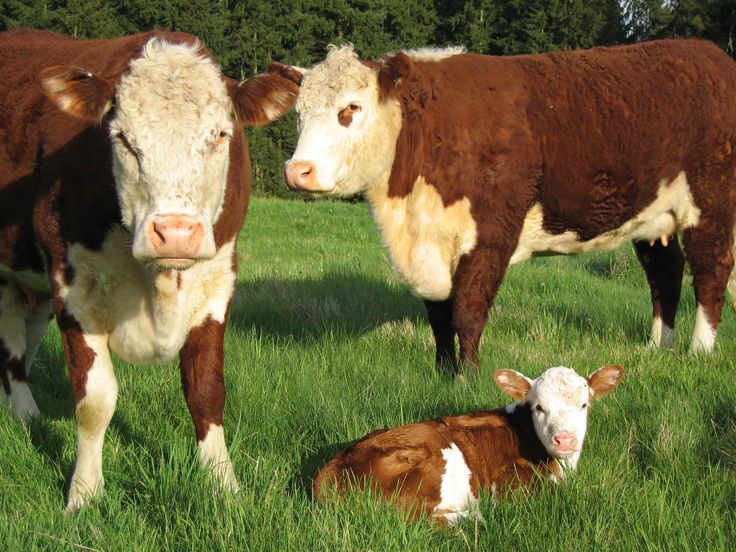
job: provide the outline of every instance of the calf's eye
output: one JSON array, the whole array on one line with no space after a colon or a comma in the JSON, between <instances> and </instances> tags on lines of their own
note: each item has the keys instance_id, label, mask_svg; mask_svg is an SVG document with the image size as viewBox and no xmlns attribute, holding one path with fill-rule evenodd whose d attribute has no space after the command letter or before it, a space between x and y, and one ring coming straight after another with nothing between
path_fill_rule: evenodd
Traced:
<instances>
[{"instance_id":1,"label":"calf's eye","mask_svg":"<svg viewBox=\"0 0 736 552\"><path fill-rule=\"evenodd\" d=\"M537 412L544 413L544 409L540 406L542 405L537 404L535 407L535 409Z\"/></svg>"}]
</instances>

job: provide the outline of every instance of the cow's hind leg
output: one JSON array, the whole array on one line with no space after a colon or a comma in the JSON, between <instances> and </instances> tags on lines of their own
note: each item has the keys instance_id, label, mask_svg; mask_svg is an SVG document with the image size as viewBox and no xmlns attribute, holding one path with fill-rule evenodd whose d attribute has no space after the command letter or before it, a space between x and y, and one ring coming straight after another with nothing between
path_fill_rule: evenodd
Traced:
<instances>
[{"instance_id":1,"label":"cow's hind leg","mask_svg":"<svg viewBox=\"0 0 736 552\"><path fill-rule=\"evenodd\" d=\"M455 347L455 331L453 325L453 298L442 301L436 301L426 300L424 301L435 340L436 346L436 366L441 372L456 373L458 368Z\"/></svg>"},{"instance_id":2,"label":"cow's hind leg","mask_svg":"<svg viewBox=\"0 0 736 552\"><path fill-rule=\"evenodd\" d=\"M223 361L223 345L225 324L208 318L202 325L191 330L180 353L180 364L182 385L187 403L195 428L201 465L210 469L222 486L233 491L239 490L224 439L223 422L226 394L224 382Z\"/></svg>"},{"instance_id":3,"label":"cow's hind leg","mask_svg":"<svg viewBox=\"0 0 736 552\"><path fill-rule=\"evenodd\" d=\"M731 224L726 223L729 217L722 215L711 219L702 217L697 227L686 229L683 233L683 239L687 261L690 265L693 278L693 284L697 305L696 317L690 352L710 352L714 347L723 306L725 291L734 263L732 248L733 237Z\"/></svg>"},{"instance_id":4,"label":"cow's hind leg","mask_svg":"<svg viewBox=\"0 0 736 552\"><path fill-rule=\"evenodd\" d=\"M0 377L2 381L3 394L14 415L22 421L27 422L33 417L39 415L39 410L31 392L28 382L28 370L43 333L34 343L29 343L29 338L32 342L37 335L27 335L27 320L32 320L21 290L15 284L7 279L0 277Z\"/></svg>"},{"instance_id":5,"label":"cow's hind leg","mask_svg":"<svg viewBox=\"0 0 736 552\"><path fill-rule=\"evenodd\" d=\"M657 239L652 245L646 241L635 241L634 245L637 256L645 271L650 288L653 310L653 321L650 342L653 346L658 347L672 348L674 344L674 332L676 311L679 303L685 259L676 236L673 236L666 245Z\"/></svg>"}]
</instances>

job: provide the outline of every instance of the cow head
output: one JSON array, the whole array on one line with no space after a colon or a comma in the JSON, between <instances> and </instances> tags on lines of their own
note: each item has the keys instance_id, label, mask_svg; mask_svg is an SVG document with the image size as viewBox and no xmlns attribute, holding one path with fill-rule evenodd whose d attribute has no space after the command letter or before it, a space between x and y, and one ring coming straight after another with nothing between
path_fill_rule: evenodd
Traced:
<instances>
[{"instance_id":1,"label":"cow head","mask_svg":"<svg viewBox=\"0 0 736 552\"><path fill-rule=\"evenodd\" d=\"M587 426L588 407L591 402L610 392L618 385L624 371L619 365L608 365L600 368L584 379L569 368L561 367L550 368L537 378L532 380L513 370L499 370L494 375L495 382L504 393L530 407L535 432L543 445L552 457L560 459L571 459L574 466L580 454Z\"/></svg>"},{"instance_id":2,"label":"cow head","mask_svg":"<svg viewBox=\"0 0 736 552\"><path fill-rule=\"evenodd\" d=\"M297 85L278 75L260 75L242 82L233 81L222 76L219 68L197 42L176 44L155 37L146 43L138 57L131 60L119 75L101 76L81 67L49 67L40 74L41 86L53 103L68 114L91 122L105 124L111 141L113 170L123 223L133 235L133 256L160 269L187 269L197 261L214 257L215 249L213 227L222 211L229 165L230 144L236 133L242 132L241 125L260 125L274 120L290 109L296 99Z\"/></svg>"},{"instance_id":3,"label":"cow head","mask_svg":"<svg viewBox=\"0 0 736 552\"><path fill-rule=\"evenodd\" d=\"M304 71L296 107L300 132L298 144L292 157L285 165L285 182L291 189L340 195L349 195L364 189L390 170L393 161L395 146L401 123L401 111L397 101L382 96L379 86L379 69L382 63L368 63L359 61L351 45L338 48L332 48L324 62Z\"/></svg>"}]
</instances>

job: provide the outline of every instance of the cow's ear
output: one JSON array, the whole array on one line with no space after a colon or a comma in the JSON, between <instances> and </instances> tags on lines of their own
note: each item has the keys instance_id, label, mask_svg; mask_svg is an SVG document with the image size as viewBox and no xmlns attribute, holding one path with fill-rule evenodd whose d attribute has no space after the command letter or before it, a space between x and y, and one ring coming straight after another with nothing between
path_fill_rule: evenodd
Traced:
<instances>
[{"instance_id":1,"label":"cow's ear","mask_svg":"<svg viewBox=\"0 0 736 552\"><path fill-rule=\"evenodd\" d=\"M389 98L394 97L402 83L411 73L413 65L411 58L401 51L400 53L386 59L380 67L378 71L379 95L382 100Z\"/></svg>"},{"instance_id":2,"label":"cow's ear","mask_svg":"<svg viewBox=\"0 0 736 552\"><path fill-rule=\"evenodd\" d=\"M113 98L113 85L111 81L96 75L84 68L72 66L54 66L42 70L39 75L41 86L47 97L61 110L73 116L89 121L99 123L111 107Z\"/></svg>"},{"instance_id":3,"label":"cow's ear","mask_svg":"<svg viewBox=\"0 0 736 552\"><path fill-rule=\"evenodd\" d=\"M258 126L265 125L278 119L291 109L296 101L303 72L300 68L274 63L269 68L267 73L258 75L243 81L228 81L229 89L232 100L242 124L246 126Z\"/></svg>"},{"instance_id":4,"label":"cow's ear","mask_svg":"<svg viewBox=\"0 0 736 552\"><path fill-rule=\"evenodd\" d=\"M501 391L508 395L515 400L522 401L526 400L528 393L531 389L532 380L517 371L505 369L495 371L493 377L495 382Z\"/></svg>"},{"instance_id":5,"label":"cow's ear","mask_svg":"<svg viewBox=\"0 0 736 552\"><path fill-rule=\"evenodd\" d=\"M607 394L617 387L620 381L624 371L622 367L618 365L612 364L601 367L586 377L590 390L590 400L597 399Z\"/></svg>"}]
</instances>

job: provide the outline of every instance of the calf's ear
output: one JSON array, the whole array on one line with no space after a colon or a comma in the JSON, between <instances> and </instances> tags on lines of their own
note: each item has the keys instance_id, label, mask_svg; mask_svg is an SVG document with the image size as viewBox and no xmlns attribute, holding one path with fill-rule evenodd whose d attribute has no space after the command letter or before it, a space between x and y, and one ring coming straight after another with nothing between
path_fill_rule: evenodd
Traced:
<instances>
[{"instance_id":1,"label":"calf's ear","mask_svg":"<svg viewBox=\"0 0 736 552\"><path fill-rule=\"evenodd\" d=\"M241 123L245 126L260 126L265 125L278 119L290 110L294 105L298 96L299 88L304 70L294 66L286 66L279 63L272 63L266 73L258 75L240 82L228 79L229 92Z\"/></svg>"},{"instance_id":2,"label":"calf's ear","mask_svg":"<svg viewBox=\"0 0 736 552\"><path fill-rule=\"evenodd\" d=\"M112 105L113 93L113 87L112 82L94 74L85 68L73 66L54 66L42 70L39 74L40 84L46 96L61 110L73 116L92 122L99 123Z\"/></svg>"},{"instance_id":3,"label":"calf's ear","mask_svg":"<svg viewBox=\"0 0 736 552\"><path fill-rule=\"evenodd\" d=\"M528 393L531 389L532 380L517 371L505 369L495 371L493 377L495 382L501 391L508 395L512 398L519 401L524 401Z\"/></svg>"},{"instance_id":4,"label":"calf's ear","mask_svg":"<svg viewBox=\"0 0 736 552\"><path fill-rule=\"evenodd\" d=\"M607 394L617 387L620 381L624 371L622 367L616 364L612 364L601 367L592 373L586 378L590 389L590 400L597 399Z\"/></svg>"}]
</instances>

